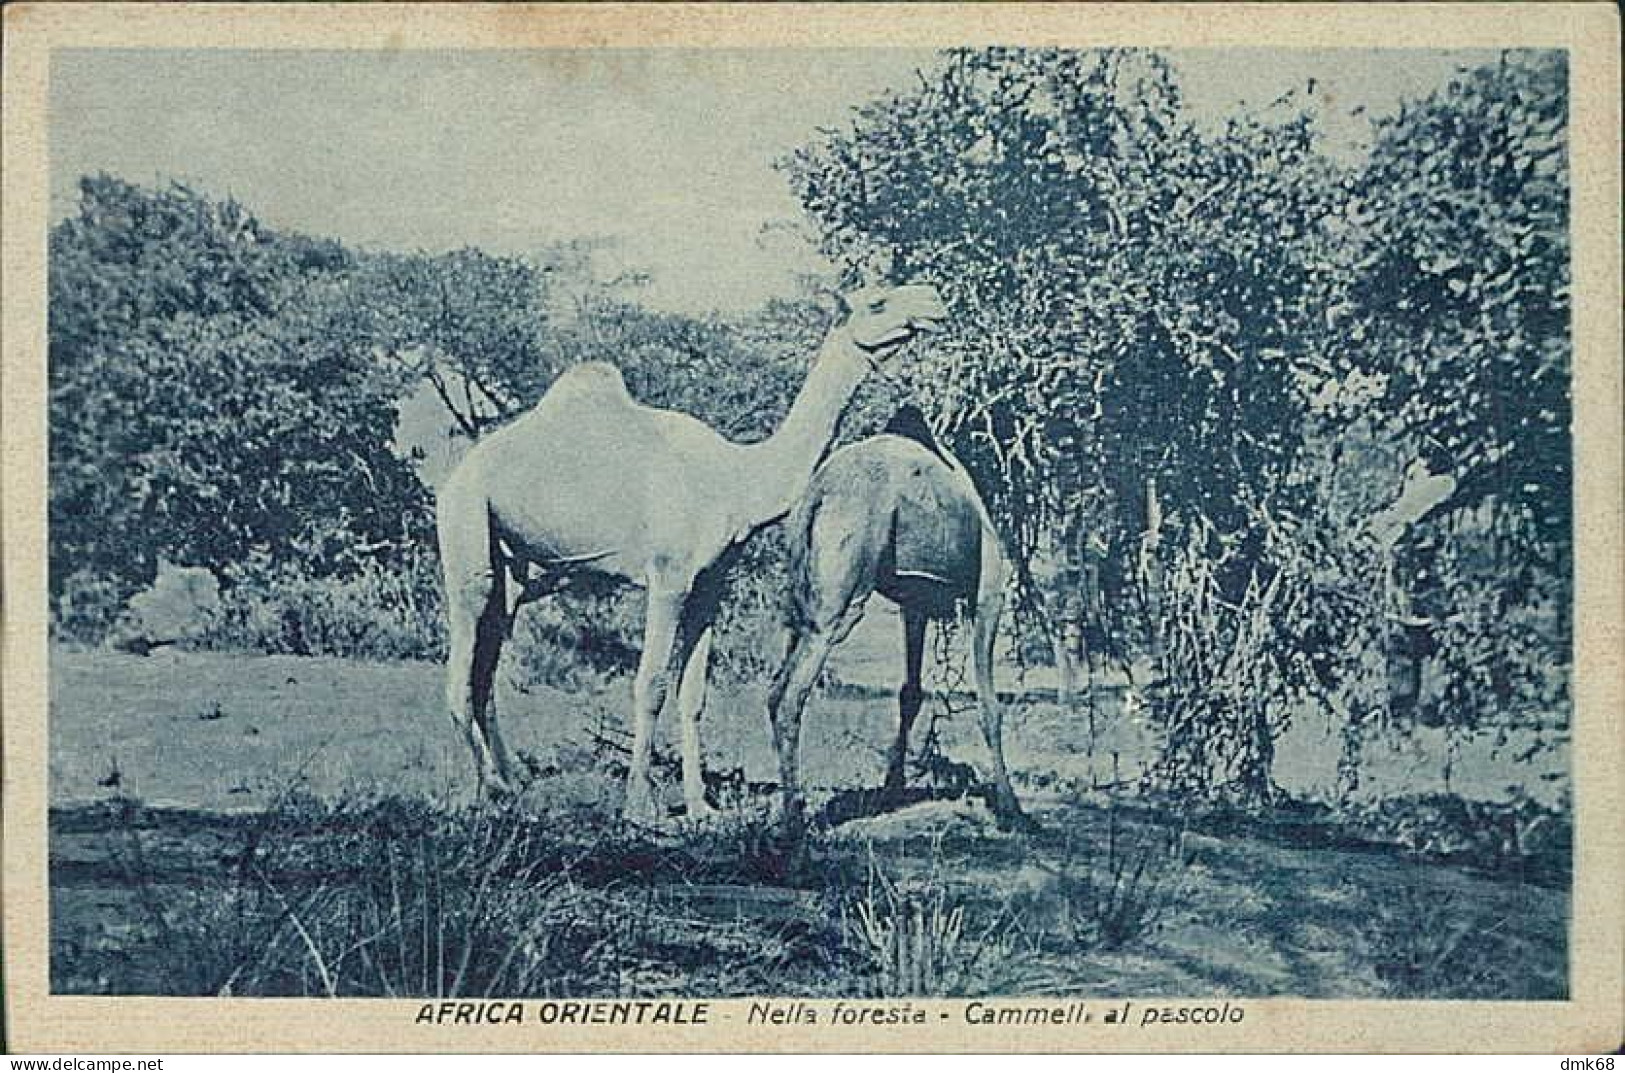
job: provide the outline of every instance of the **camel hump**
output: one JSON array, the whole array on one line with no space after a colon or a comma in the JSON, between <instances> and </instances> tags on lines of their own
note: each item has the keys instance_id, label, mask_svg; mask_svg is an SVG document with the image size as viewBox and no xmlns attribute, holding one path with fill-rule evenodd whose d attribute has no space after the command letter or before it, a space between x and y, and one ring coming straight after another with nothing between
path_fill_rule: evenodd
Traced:
<instances>
[{"instance_id":1,"label":"camel hump","mask_svg":"<svg viewBox=\"0 0 1625 1073\"><path fill-rule=\"evenodd\" d=\"M938 443L921 409L913 404L905 404L894 413L882 431L882 434L898 436L912 441L924 447L944 463L952 467L951 463Z\"/></svg>"},{"instance_id":2,"label":"camel hump","mask_svg":"<svg viewBox=\"0 0 1625 1073\"><path fill-rule=\"evenodd\" d=\"M609 395L630 400L630 395L625 385L623 376L619 368L607 362L591 361L573 365L560 374L549 390L549 394L602 396Z\"/></svg>"}]
</instances>

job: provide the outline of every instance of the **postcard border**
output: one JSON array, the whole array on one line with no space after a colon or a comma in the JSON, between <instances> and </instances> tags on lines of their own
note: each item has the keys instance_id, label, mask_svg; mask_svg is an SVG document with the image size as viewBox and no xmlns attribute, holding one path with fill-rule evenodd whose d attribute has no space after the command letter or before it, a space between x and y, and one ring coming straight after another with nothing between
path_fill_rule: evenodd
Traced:
<instances>
[{"instance_id":1,"label":"postcard border","mask_svg":"<svg viewBox=\"0 0 1625 1073\"><path fill-rule=\"evenodd\" d=\"M1594 1052L1620 1046L1625 938L1625 846L1620 827L1625 740L1622 718L1622 517L1621 386L1619 18L1615 7L1602 4L1336 4L638 5L223 5L21 4L4 8L3 286L0 290L0 426L4 619L0 645L4 762L0 855L3 866L5 1030L13 1052L452 1051L831 1051L1010 1052L1037 1051L1435 1051ZM1220 1031L1168 1027L1111 1037L1090 1028L1064 1033L974 1027L936 1013L961 1010L960 1002L915 1002L931 1012L932 1029L923 1035L825 1026L802 1030L742 1025L746 1000L715 1001L735 1011L733 1021L702 1029L430 1027L413 1024L419 1002L68 997L48 995L46 910L45 243L48 203L45 106L50 51L64 47L179 48L472 49L651 47L927 47L987 43L1016 45L1341 48L1544 47L1568 49L1571 58L1576 484L1575 884L1570 944L1572 999L1560 1003L1246 1000L1246 1022Z\"/></svg>"}]
</instances>

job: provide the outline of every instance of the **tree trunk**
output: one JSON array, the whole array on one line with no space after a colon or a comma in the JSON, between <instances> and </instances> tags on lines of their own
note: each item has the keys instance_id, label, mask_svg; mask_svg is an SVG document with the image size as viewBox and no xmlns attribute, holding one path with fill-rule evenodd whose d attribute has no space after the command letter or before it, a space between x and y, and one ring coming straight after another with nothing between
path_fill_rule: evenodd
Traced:
<instances>
[{"instance_id":1,"label":"tree trunk","mask_svg":"<svg viewBox=\"0 0 1625 1073\"><path fill-rule=\"evenodd\" d=\"M1057 697L1058 704L1064 709L1071 710L1077 705L1077 667L1072 651L1069 637L1063 623L1057 623L1052 630L1052 641L1053 659L1058 678Z\"/></svg>"},{"instance_id":2,"label":"tree trunk","mask_svg":"<svg viewBox=\"0 0 1625 1073\"><path fill-rule=\"evenodd\" d=\"M1148 638L1154 675L1160 676L1163 671L1165 640L1163 613L1162 571L1158 555L1163 517L1155 476L1147 476L1145 485L1146 527L1141 539L1139 554L1138 573L1147 612Z\"/></svg>"}]
</instances>

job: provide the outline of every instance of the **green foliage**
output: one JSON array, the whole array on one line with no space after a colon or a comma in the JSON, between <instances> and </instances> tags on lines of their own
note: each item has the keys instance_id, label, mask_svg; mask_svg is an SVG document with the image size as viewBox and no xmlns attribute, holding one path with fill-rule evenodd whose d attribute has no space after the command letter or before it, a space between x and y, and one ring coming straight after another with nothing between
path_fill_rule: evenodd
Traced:
<instances>
[{"instance_id":1,"label":"green foliage","mask_svg":"<svg viewBox=\"0 0 1625 1073\"><path fill-rule=\"evenodd\" d=\"M76 572L108 582L125 595L153 578L158 558L222 571L257 556L302 563L315 575L346 569L372 550L400 547L422 537L428 516L422 488L388 448L392 396L375 374L370 346L340 333L350 256L336 245L272 233L234 202L214 203L179 185L153 193L104 176L82 182L80 213L52 229L50 274L51 568L53 595L61 598Z\"/></svg>"},{"instance_id":2,"label":"green foliage","mask_svg":"<svg viewBox=\"0 0 1625 1073\"><path fill-rule=\"evenodd\" d=\"M1519 790L1505 802L1477 801L1446 793L1396 796L1364 805L1343 807L1344 821L1353 837L1400 847L1415 861L1450 861L1490 873L1555 887L1567 887L1573 870L1573 820L1569 802L1561 799L1556 806L1543 805Z\"/></svg>"},{"instance_id":3,"label":"green foliage","mask_svg":"<svg viewBox=\"0 0 1625 1073\"><path fill-rule=\"evenodd\" d=\"M1493 496L1556 552L1568 541L1570 500L1569 171L1567 148L1567 65L1561 52L1507 53L1499 63L1466 73L1447 87L1379 124L1370 162L1353 181L1350 239L1359 245L1350 292L1355 302L1340 358L1385 383L1385 409L1402 432L1430 439L1463 476L1462 508Z\"/></svg>"},{"instance_id":4,"label":"green foliage","mask_svg":"<svg viewBox=\"0 0 1625 1073\"><path fill-rule=\"evenodd\" d=\"M1162 623L1178 593L1163 580L1183 548L1199 541L1218 600L1232 604L1268 585L1276 567L1265 558L1270 518L1290 505L1297 490L1287 479L1303 446L1302 368L1314 359L1311 325L1326 285L1316 266L1330 244L1319 223L1336 193L1302 110L1238 119L1220 136L1203 136L1183 119L1171 69L1155 54L988 50L955 53L914 92L874 103L848 131L830 134L788 163L794 186L823 227L826 248L859 273L895 249L887 272L929 278L945 287L955 314L947 336L927 361L905 372L961 458L972 468L1018 562L1028 609L1039 602L1028 573L1042 547L1070 562L1081 558L1086 537L1105 545L1098 577L1116 614L1113 630L1163 655ZM1162 675L1214 708L1195 667L1165 666ZM1213 652L1233 627L1206 621L1192 651ZM1233 727L1241 714L1219 711L1218 727Z\"/></svg>"},{"instance_id":5,"label":"green foliage","mask_svg":"<svg viewBox=\"0 0 1625 1073\"><path fill-rule=\"evenodd\" d=\"M347 285L347 301L337 313L335 329L344 337L361 341L386 359L385 366L400 380L397 395L427 379L462 433L472 438L519 413L536 401L567 362L551 310L553 294L547 270L528 260L491 255L476 249L463 249L440 255L379 253L362 257Z\"/></svg>"},{"instance_id":6,"label":"green foliage","mask_svg":"<svg viewBox=\"0 0 1625 1073\"><path fill-rule=\"evenodd\" d=\"M1442 686L1419 699L1422 718L1475 728L1508 711L1550 710L1566 705L1572 594L1570 257L1566 63L1561 52L1508 53L1380 124L1370 162L1355 179L1349 211L1357 250L1336 360L1381 389L1380 411L1388 435L1436 459L1460 477L1448 518L1399 550L1394 570L1415 614L1429 622L1424 652L1441 670Z\"/></svg>"},{"instance_id":7,"label":"green foliage","mask_svg":"<svg viewBox=\"0 0 1625 1073\"><path fill-rule=\"evenodd\" d=\"M816 348L816 342L795 352L765 344L758 329L752 334L715 317L699 318L651 311L624 299L598 295L585 304L579 321L566 344L575 360L605 360L620 367L632 397L649 405L693 414L727 438L747 442L762 440L778 426L804 378L805 364ZM771 331L777 317L770 311L761 317ZM794 310L781 306L781 318L791 316Z\"/></svg>"},{"instance_id":8,"label":"green foliage","mask_svg":"<svg viewBox=\"0 0 1625 1073\"><path fill-rule=\"evenodd\" d=\"M208 647L307 656L337 656L366 659L440 659L444 656L445 636L438 562L432 555L418 554L393 565L366 560L344 575L314 576L298 563L276 563L263 557L226 569L229 586L220 609L198 642Z\"/></svg>"},{"instance_id":9,"label":"green foliage","mask_svg":"<svg viewBox=\"0 0 1625 1073\"><path fill-rule=\"evenodd\" d=\"M154 192L101 175L82 182L80 213L54 228L51 247L51 471L52 593L60 635L97 641L110 629L127 597L152 581L160 560L209 568L224 584L225 611L198 641L279 652L435 658L442 648L429 493L392 443L397 400L427 381L454 426L472 439L532 404L561 369L579 360L614 360L641 399L700 415L729 436L759 440L782 419L812 348L789 349L807 335L808 309L780 302L744 324L652 313L592 282L582 250L561 247L546 264L463 249L442 255L367 253L268 230L235 202L217 203L178 185ZM610 632L578 625L577 652L593 650L602 671L620 669L636 646L610 644Z\"/></svg>"},{"instance_id":10,"label":"green foliage","mask_svg":"<svg viewBox=\"0 0 1625 1073\"><path fill-rule=\"evenodd\" d=\"M1572 596L1567 70L1561 53L1508 53L1376 123L1369 154L1354 161L1320 152L1313 86L1212 129L1192 125L1171 65L1154 52L985 49L952 51L913 85L868 102L846 127L818 133L783 168L847 281L928 279L941 287L954 314L948 331L893 370L973 473L1016 560L1023 631L1051 634L1061 606L1079 609L1080 636L1151 677L1138 683L1165 738L1158 778L1182 791L1270 796L1273 741L1300 712L1320 708L1342 724L1347 757L1370 729L1416 720L1477 732L1565 709ZM435 656L441 647L429 492L392 443L397 401L427 382L469 440L524 411L563 368L585 359L615 362L638 399L694 414L735 440L760 440L782 420L830 318L828 305L810 296L732 319L656 313L638 303L635 278L601 282L585 240L519 259L480 252L370 253L266 228L243 208L176 186L150 191L102 175L83 180L79 211L50 233L51 598L58 635L97 640L163 562L209 568L223 584L207 643L344 654ZM558 678L624 669L636 647L635 609L622 599L528 615L535 672ZM718 663L742 676L758 675L783 583L770 537L747 549L719 628ZM1419 463L1457 482L1449 498L1387 540L1366 529ZM868 432L894 403L891 383L874 377L855 402L846 435Z\"/></svg>"},{"instance_id":11,"label":"green foliage","mask_svg":"<svg viewBox=\"0 0 1625 1073\"><path fill-rule=\"evenodd\" d=\"M1310 217L1321 190L1303 116L1238 124L1216 145L1199 138L1181 119L1171 70L1153 54L995 51L956 54L915 93L875 102L849 132L832 133L788 162L793 183L824 229L826 248L859 274L879 261L893 276L926 276L946 287L956 315L947 337L923 366L906 371L956 448L976 469L1019 553L1030 556L1041 528L1085 511L1095 517L1141 510L1145 477L1160 476L1167 505L1229 515L1240 483L1289 461L1292 435L1291 358L1278 349L1305 346L1296 328L1315 282L1298 257L1281 258L1282 219Z\"/></svg>"},{"instance_id":12,"label":"green foliage","mask_svg":"<svg viewBox=\"0 0 1625 1073\"><path fill-rule=\"evenodd\" d=\"M942 286L954 315L946 335L902 374L976 478L1016 559L1025 621L1048 632L1045 610L1072 603L1093 617L1084 631L1122 659L1150 660L1149 696L1168 745L1160 773L1188 791L1227 782L1267 799L1274 739L1304 706L1325 707L1353 726L1391 709L1385 672L1370 663L1407 629L1427 632L1447 683L1438 701L1471 726L1496 702L1526 711L1562 702L1569 554L1566 91L1560 55L1512 53L1380 123L1369 159L1347 164L1319 152L1313 86L1207 132L1186 118L1174 71L1154 52L953 51L915 87L870 101L846 128L823 132L784 164L793 187L849 277L925 278ZM1400 476L1415 459L1457 478L1459 492L1387 550L1372 545L1362 527L1399 494ZM1093 591L1041 592L1038 576Z\"/></svg>"}]
</instances>

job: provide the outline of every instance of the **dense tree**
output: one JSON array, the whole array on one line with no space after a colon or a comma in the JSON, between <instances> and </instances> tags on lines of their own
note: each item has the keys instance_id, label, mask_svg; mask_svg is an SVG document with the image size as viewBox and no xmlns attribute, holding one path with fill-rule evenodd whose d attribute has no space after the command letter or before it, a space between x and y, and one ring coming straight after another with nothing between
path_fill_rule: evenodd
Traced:
<instances>
[{"instance_id":1,"label":"dense tree","mask_svg":"<svg viewBox=\"0 0 1625 1073\"><path fill-rule=\"evenodd\" d=\"M432 528L427 491L391 448L396 400L425 380L439 389L450 414L471 437L534 401L566 360L548 330L546 272L528 261L464 249L443 255L368 253L267 228L236 202L216 202L178 184L154 191L100 175L82 181L79 211L51 234L50 316L52 592L59 602L89 595L104 612L151 577L159 559L210 567L220 574L290 567L310 576L349 571L368 559L400 563L430 547Z\"/></svg>"},{"instance_id":2,"label":"dense tree","mask_svg":"<svg viewBox=\"0 0 1625 1073\"><path fill-rule=\"evenodd\" d=\"M219 568L260 555L303 557L314 570L335 569L356 545L399 537L412 478L388 452L389 397L375 378L369 353L332 336L329 312L340 299L353 257L336 244L273 233L236 202L214 202L178 185L152 192L101 175L82 182L80 212L53 229L50 244L51 571L53 594L102 583L124 594L152 578L158 558Z\"/></svg>"},{"instance_id":3,"label":"dense tree","mask_svg":"<svg viewBox=\"0 0 1625 1073\"><path fill-rule=\"evenodd\" d=\"M1560 709L1566 700L1572 591L1570 257L1566 62L1561 52L1508 52L1498 62L1472 70L1378 124L1370 159L1350 183L1348 242L1357 252L1332 354L1347 375L1368 386L1354 397L1366 412L1346 416L1459 480L1436 525L1399 550L1395 574L1407 616L1411 660L1426 655L1438 672L1425 688L1418 669L1410 698L1427 721L1472 727L1519 711Z\"/></svg>"},{"instance_id":4,"label":"dense tree","mask_svg":"<svg viewBox=\"0 0 1625 1073\"><path fill-rule=\"evenodd\" d=\"M520 412L537 399L565 364L550 310L553 286L546 268L523 258L497 256L469 248L438 255L377 253L360 258L349 282L349 297L335 313L334 327L337 338L369 344L407 387L427 379L464 435L472 439Z\"/></svg>"},{"instance_id":5,"label":"dense tree","mask_svg":"<svg viewBox=\"0 0 1625 1073\"><path fill-rule=\"evenodd\" d=\"M1550 552L1566 530L1567 385L1561 61L1510 57L1385 123L1368 164L1350 168L1319 154L1311 88L1207 133L1186 120L1174 71L1154 53L992 50L952 53L913 88L872 101L847 128L824 133L786 163L793 186L850 275L927 276L947 289L956 316L947 339L906 375L977 476L1021 565L1049 567L1044 622L1090 615L1092 636L1151 661L1150 700L1164 727L1170 779L1235 780L1246 794L1267 794L1273 737L1306 704L1348 711L1348 683L1367 681L1370 649L1383 650L1395 611L1358 579L1387 575L1361 534L1365 519L1399 494L1402 472L1419 458L1454 474L1463 492L1441 515L1471 529L1466 509L1490 491L1509 488ZM1401 560L1438 541L1443 529L1432 520L1404 536ZM1501 606L1531 602L1515 581L1499 587ZM1529 570L1540 556L1511 552ZM1534 389L1513 403L1519 380Z\"/></svg>"},{"instance_id":6,"label":"dense tree","mask_svg":"<svg viewBox=\"0 0 1625 1073\"><path fill-rule=\"evenodd\" d=\"M926 275L945 286L956 313L950 336L932 358L908 372L959 452L977 473L1021 565L1030 567L1042 546L1061 559L1069 585L1084 575L1086 538L1098 545L1096 578L1110 596L1093 607L1141 610L1096 635L1136 631L1158 658L1201 660L1220 638L1184 650L1168 648L1164 625L1178 615L1167 601L1195 591L1162 583L1169 557L1193 550L1214 570L1215 598L1233 605L1268 581L1271 518L1294 488L1287 480L1302 434L1299 364L1311 359L1309 326L1323 282L1314 270L1328 187L1302 112L1236 122L1218 138L1203 138L1183 120L1172 70L1153 53L992 51L956 53L912 93L890 97L865 109L851 129L831 134L790 161L790 173L805 203L825 227L826 247L854 270ZM1163 676L1171 712L1187 700L1211 707L1222 671L1193 665Z\"/></svg>"}]
</instances>

